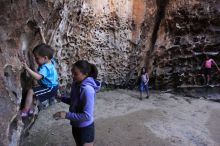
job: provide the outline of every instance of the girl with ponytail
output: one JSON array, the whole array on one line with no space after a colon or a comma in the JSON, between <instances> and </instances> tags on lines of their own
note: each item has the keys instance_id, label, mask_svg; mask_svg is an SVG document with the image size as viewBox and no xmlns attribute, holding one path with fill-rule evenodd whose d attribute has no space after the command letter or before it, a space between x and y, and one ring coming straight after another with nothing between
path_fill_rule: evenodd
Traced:
<instances>
[{"instance_id":1,"label":"girl with ponytail","mask_svg":"<svg viewBox=\"0 0 220 146\"><path fill-rule=\"evenodd\" d=\"M72 69L73 82L72 85L70 97L57 97L63 102L70 105L69 112L61 111L54 114L54 118L57 119L69 119L72 126L72 133L75 140L77 146L93 146L94 138L95 137L94 118L93 114L94 112L94 104L95 96L97 91L100 90L101 85L99 81L96 80L98 73L98 71L95 65L91 64L87 61L83 60L80 60L73 64Z\"/></svg>"}]
</instances>

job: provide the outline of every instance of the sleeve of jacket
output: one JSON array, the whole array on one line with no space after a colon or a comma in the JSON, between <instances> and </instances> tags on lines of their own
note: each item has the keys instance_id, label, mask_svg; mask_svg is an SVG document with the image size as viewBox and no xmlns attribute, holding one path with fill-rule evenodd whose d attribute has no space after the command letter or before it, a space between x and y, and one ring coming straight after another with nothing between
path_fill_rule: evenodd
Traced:
<instances>
[{"instance_id":1,"label":"sleeve of jacket","mask_svg":"<svg viewBox=\"0 0 220 146\"><path fill-rule=\"evenodd\" d=\"M73 93L73 89L75 86L74 81L71 86L71 90L70 97L62 96L61 100L62 102L67 104L70 105L71 103L71 98L73 97L71 97Z\"/></svg>"},{"instance_id":2,"label":"sleeve of jacket","mask_svg":"<svg viewBox=\"0 0 220 146\"><path fill-rule=\"evenodd\" d=\"M85 86L87 87L82 91L81 95L82 93L82 112L78 113L68 112L66 115L66 119L72 120L75 121L87 121L91 119L93 117L94 105L95 92L93 88L94 87L89 86Z\"/></svg>"}]
</instances>

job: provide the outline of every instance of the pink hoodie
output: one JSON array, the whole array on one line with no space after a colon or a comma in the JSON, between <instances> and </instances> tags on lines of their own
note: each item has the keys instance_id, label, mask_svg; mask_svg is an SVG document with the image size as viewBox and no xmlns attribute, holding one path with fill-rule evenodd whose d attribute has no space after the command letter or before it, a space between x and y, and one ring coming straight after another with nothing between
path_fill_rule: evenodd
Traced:
<instances>
[{"instance_id":1,"label":"pink hoodie","mask_svg":"<svg viewBox=\"0 0 220 146\"><path fill-rule=\"evenodd\" d=\"M205 61L205 68L211 68L213 61L213 59L209 59Z\"/></svg>"}]
</instances>

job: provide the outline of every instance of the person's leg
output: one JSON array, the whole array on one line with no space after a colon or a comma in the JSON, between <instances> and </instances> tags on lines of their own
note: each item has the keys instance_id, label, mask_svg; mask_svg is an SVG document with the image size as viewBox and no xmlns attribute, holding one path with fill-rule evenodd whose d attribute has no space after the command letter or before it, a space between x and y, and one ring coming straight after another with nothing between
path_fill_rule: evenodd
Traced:
<instances>
[{"instance_id":1,"label":"person's leg","mask_svg":"<svg viewBox=\"0 0 220 146\"><path fill-rule=\"evenodd\" d=\"M149 98L149 94L148 85L148 84L145 85L146 97L147 98Z\"/></svg>"},{"instance_id":2,"label":"person's leg","mask_svg":"<svg viewBox=\"0 0 220 146\"><path fill-rule=\"evenodd\" d=\"M75 142L77 146L80 146L80 133L78 132L80 132L79 128L75 127L72 126L72 134L74 138Z\"/></svg>"},{"instance_id":3,"label":"person's leg","mask_svg":"<svg viewBox=\"0 0 220 146\"><path fill-rule=\"evenodd\" d=\"M210 81L210 75L208 73L207 77L207 81L206 84L209 85Z\"/></svg>"},{"instance_id":4,"label":"person's leg","mask_svg":"<svg viewBox=\"0 0 220 146\"><path fill-rule=\"evenodd\" d=\"M210 82L211 70L210 68L206 68L205 70L206 84L207 85L209 85Z\"/></svg>"},{"instance_id":5,"label":"person's leg","mask_svg":"<svg viewBox=\"0 0 220 146\"><path fill-rule=\"evenodd\" d=\"M25 108L25 110L29 110L31 107L33 101L33 97L34 93L32 89L29 89L26 97L25 104L24 110Z\"/></svg>"},{"instance_id":6,"label":"person's leg","mask_svg":"<svg viewBox=\"0 0 220 146\"><path fill-rule=\"evenodd\" d=\"M57 93L57 89L58 89L57 85L56 87L49 87L37 86L39 87L34 87L33 90L36 96L36 98L39 102L40 106L42 103L49 102L49 98L50 99L56 95Z\"/></svg>"},{"instance_id":7,"label":"person's leg","mask_svg":"<svg viewBox=\"0 0 220 146\"><path fill-rule=\"evenodd\" d=\"M81 145L82 146L93 146L94 144L95 130L94 123L92 123L92 124L86 127L80 128L80 135L81 133L80 137L81 143L80 141Z\"/></svg>"},{"instance_id":8,"label":"person's leg","mask_svg":"<svg viewBox=\"0 0 220 146\"><path fill-rule=\"evenodd\" d=\"M141 80L140 86L139 84L140 96L140 100L142 100L142 96L144 89L144 84Z\"/></svg>"},{"instance_id":9,"label":"person's leg","mask_svg":"<svg viewBox=\"0 0 220 146\"><path fill-rule=\"evenodd\" d=\"M211 76L211 68L209 68L208 71L207 81L208 85L210 84Z\"/></svg>"},{"instance_id":10,"label":"person's leg","mask_svg":"<svg viewBox=\"0 0 220 146\"><path fill-rule=\"evenodd\" d=\"M140 100L142 100L142 91L140 91Z\"/></svg>"},{"instance_id":11,"label":"person's leg","mask_svg":"<svg viewBox=\"0 0 220 146\"><path fill-rule=\"evenodd\" d=\"M56 87L53 87L53 89L49 98L49 105L52 105L56 103L57 102L55 96L56 98L56 96L58 92L58 86L54 86Z\"/></svg>"},{"instance_id":12,"label":"person's leg","mask_svg":"<svg viewBox=\"0 0 220 146\"><path fill-rule=\"evenodd\" d=\"M29 89L27 93L26 100L25 98L25 103L24 107L21 111L21 117L27 117L30 111L31 105L32 107L33 97L34 93L32 89Z\"/></svg>"},{"instance_id":13,"label":"person's leg","mask_svg":"<svg viewBox=\"0 0 220 146\"><path fill-rule=\"evenodd\" d=\"M206 84L206 75L204 74L202 74L203 80L203 84Z\"/></svg>"}]
</instances>

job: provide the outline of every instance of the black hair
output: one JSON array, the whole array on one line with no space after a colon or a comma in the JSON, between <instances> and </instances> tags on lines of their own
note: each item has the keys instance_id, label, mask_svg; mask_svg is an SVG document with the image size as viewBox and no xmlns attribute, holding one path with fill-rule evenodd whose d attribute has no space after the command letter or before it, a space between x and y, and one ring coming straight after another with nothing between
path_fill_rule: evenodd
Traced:
<instances>
[{"instance_id":1,"label":"black hair","mask_svg":"<svg viewBox=\"0 0 220 146\"><path fill-rule=\"evenodd\" d=\"M76 62L75 62L72 67L72 68L77 67L80 71L82 73L85 75L90 76L88 77L93 77L95 79L97 78L98 72L98 71L95 65L88 62L89 61L84 60L80 60Z\"/></svg>"},{"instance_id":2,"label":"black hair","mask_svg":"<svg viewBox=\"0 0 220 146\"><path fill-rule=\"evenodd\" d=\"M147 68L143 67L141 69L141 75L145 74L146 73L146 69Z\"/></svg>"},{"instance_id":3,"label":"black hair","mask_svg":"<svg viewBox=\"0 0 220 146\"><path fill-rule=\"evenodd\" d=\"M54 51L51 46L50 46L46 44L43 43L38 45L33 49L32 53L33 51L34 55L35 53L39 55L40 56L45 57L46 56L49 58L47 59L52 59L53 57Z\"/></svg>"}]
</instances>

